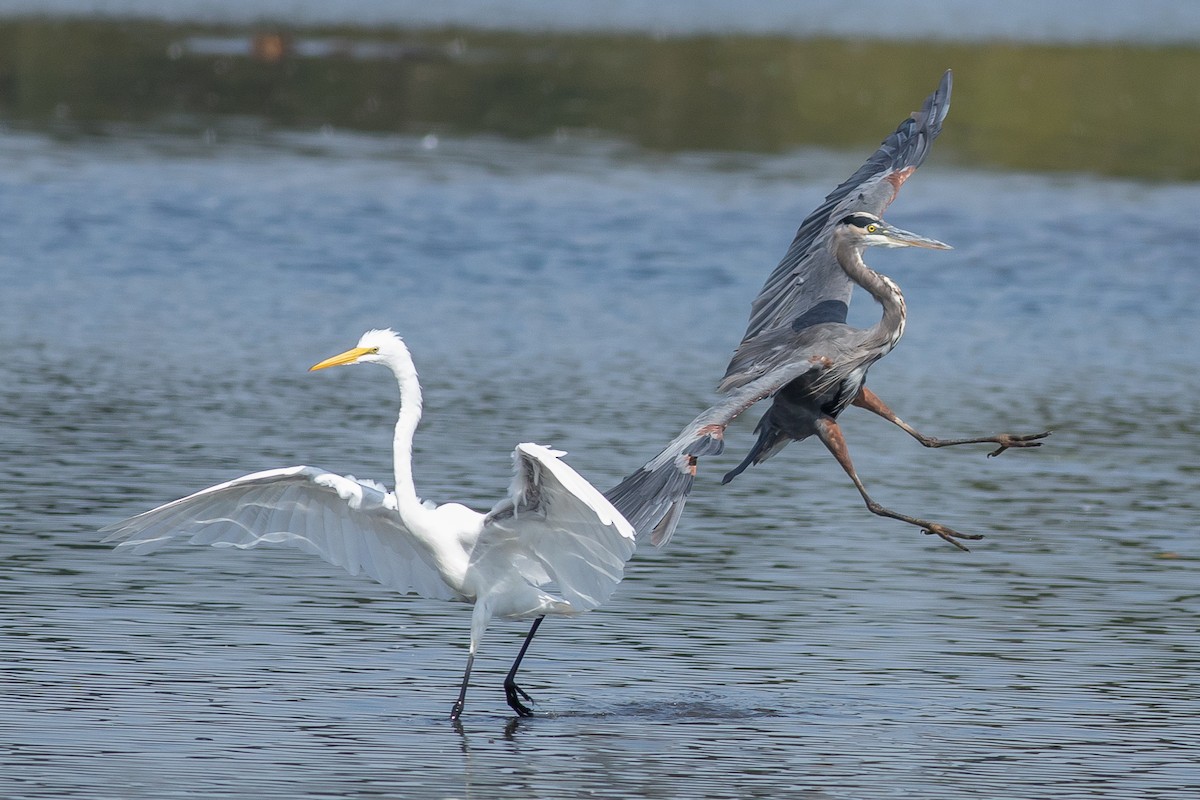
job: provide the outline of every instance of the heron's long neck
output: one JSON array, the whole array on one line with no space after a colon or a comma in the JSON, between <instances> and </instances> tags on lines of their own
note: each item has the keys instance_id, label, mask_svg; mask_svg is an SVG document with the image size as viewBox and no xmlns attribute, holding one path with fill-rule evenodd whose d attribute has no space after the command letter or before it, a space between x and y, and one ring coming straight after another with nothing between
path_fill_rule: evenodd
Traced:
<instances>
[{"instance_id":1,"label":"heron's long neck","mask_svg":"<svg viewBox=\"0 0 1200 800\"><path fill-rule=\"evenodd\" d=\"M421 502L416 492L413 476L412 461L413 439L422 414L422 395L416 369L406 349L391 358L389 364L398 382L401 400L401 405L394 433L394 464L395 492L402 515L412 510L422 509Z\"/></svg>"},{"instance_id":2,"label":"heron's long neck","mask_svg":"<svg viewBox=\"0 0 1200 800\"><path fill-rule=\"evenodd\" d=\"M881 356L890 351L903 335L906 318L906 306L900 289L894 281L868 267L863 260L861 247L842 246L837 253L839 263L850 278L865 289L879 302L883 309L882 319L868 330L868 346L879 349Z\"/></svg>"}]
</instances>

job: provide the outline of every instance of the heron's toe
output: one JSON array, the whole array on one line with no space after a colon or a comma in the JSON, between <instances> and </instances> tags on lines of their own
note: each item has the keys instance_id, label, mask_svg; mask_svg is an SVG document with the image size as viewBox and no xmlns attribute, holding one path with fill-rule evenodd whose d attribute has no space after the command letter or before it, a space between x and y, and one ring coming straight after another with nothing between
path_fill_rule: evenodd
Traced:
<instances>
[{"instance_id":1,"label":"heron's toe","mask_svg":"<svg viewBox=\"0 0 1200 800\"><path fill-rule=\"evenodd\" d=\"M984 535L978 534L970 534L959 532L946 526L935 523L929 523L923 528L923 532L927 535L935 535L959 549L965 551L969 552L969 548L964 545L960 540L969 540L973 541L982 539Z\"/></svg>"},{"instance_id":2,"label":"heron's toe","mask_svg":"<svg viewBox=\"0 0 1200 800\"><path fill-rule=\"evenodd\" d=\"M999 455L1009 448L1023 448L1038 447L1042 444L1041 440L1051 435L1052 431L1046 431L1041 433L1024 435L1002 434L997 436L995 440L1000 446L995 450L988 453L988 457L994 457Z\"/></svg>"}]
</instances>

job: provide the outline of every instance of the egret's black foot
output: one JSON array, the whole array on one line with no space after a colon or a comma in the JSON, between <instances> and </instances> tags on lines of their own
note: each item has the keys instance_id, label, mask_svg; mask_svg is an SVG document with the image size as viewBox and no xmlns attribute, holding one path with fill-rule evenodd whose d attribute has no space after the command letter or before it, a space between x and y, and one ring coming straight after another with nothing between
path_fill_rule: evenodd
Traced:
<instances>
[{"instance_id":1,"label":"egret's black foot","mask_svg":"<svg viewBox=\"0 0 1200 800\"><path fill-rule=\"evenodd\" d=\"M522 698L530 703L534 703L532 697L522 689L514 682L506 681L504 685L507 703L520 717L528 717L533 716L533 711L523 703L521 701Z\"/></svg>"},{"instance_id":2,"label":"egret's black foot","mask_svg":"<svg viewBox=\"0 0 1200 800\"><path fill-rule=\"evenodd\" d=\"M1042 442L1038 441L1051 435L1051 430L1036 434L1022 435L1002 434L997 436L993 441L1000 445L997 449L987 454L989 458L997 456L1010 448L1024 448L1041 446Z\"/></svg>"}]
</instances>

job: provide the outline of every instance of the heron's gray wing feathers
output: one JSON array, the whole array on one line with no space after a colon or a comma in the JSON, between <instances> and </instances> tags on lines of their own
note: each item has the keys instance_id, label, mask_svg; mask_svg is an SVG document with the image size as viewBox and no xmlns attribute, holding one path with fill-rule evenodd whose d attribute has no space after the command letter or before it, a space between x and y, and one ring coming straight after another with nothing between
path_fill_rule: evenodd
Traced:
<instances>
[{"instance_id":1,"label":"heron's gray wing feathers","mask_svg":"<svg viewBox=\"0 0 1200 800\"><path fill-rule=\"evenodd\" d=\"M485 518L480 544L486 545L515 536L517 546L512 552L532 554L535 564L516 565L531 583L541 585L551 580L563 598L579 611L592 610L606 601L622 578L625 564L635 551L634 528L601 493L559 457L566 454L534 443L522 443L513 451L514 475L508 495ZM477 552L486 553L488 548L482 547Z\"/></svg>"},{"instance_id":2,"label":"heron's gray wing feathers","mask_svg":"<svg viewBox=\"0 0 1200 800\"><path fill-rule=\"evenodd\" d=\"M635 528L639 537L648 537L656 547L664 546L671 538L693 484L699 457L719 454L723 451L725 428L738 416L759 401L772 395L785 385L809 372L826 369L824 361L801 357L790 360L732 392L695 418L660 453L604 494Z\"/></svg>"},{"instance_id":3,"label":"heron's gray wing feathers","mask_svg":"<svg viewBox=\"0 0 1200 800\"><path fill-rule=\"evenodd\" d=\"M848 213L862 211L880 215L893 200L905 180L924 162L949 110L952 86L951 71L945 72L937 89L924 100L921 110L914 113L883 141L878 150L851 176L828 195L823 203L802 222L790 247L753 302L749 323L742 341L727 368L719 389L724 392L742 385L763 370L756 370L750 346L761 334L781 328L797 330L816 323L845 322L853 286L827 246L829 232L833 225Z\"/></svg>"},{"instance_id":4,"label":"heron's gray wing feathers","mask_svg":"<svg viewBox=\"0 0 1200 800\"><path fill-rule=\"evenodd\" d=\"M179 538L193 543L247 549L265 545L285 545L316 555L354 575L362 573L391 588L435 599L455 599L460 595L447 585L397 515L386 491L376 485L304 465L251 474L201 491L104 528L106 542L119 542L118 549L139 553L154 551Z\"/></svg>"},{"instance_id":5,"label":"heron's gray wing feathers","mask_svg":"<svg viewBox=\"0 0 1200 800\"><path fill-rule=\"evenodd\" d=\"M739 350L739 356L745 355L745 365L739 381L734 387L744 385L792 362L815 359L828 367L820 373L821 380L828 384L842 379L861 366L860 348L867 332L839 322L826 322L794 330L787 327L765 332Z\"/></svg>"}]
</instances>

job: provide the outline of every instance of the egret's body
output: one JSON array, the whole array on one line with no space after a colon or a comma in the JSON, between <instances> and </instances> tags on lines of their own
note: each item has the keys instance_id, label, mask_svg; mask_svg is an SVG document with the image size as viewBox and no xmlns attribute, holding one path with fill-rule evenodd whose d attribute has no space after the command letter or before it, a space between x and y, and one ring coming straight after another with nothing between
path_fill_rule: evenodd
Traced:
<instances>
[{"instance_id":1,"label":"egret's body","mask_svg":"<svg viewBox=\"0 0 1200 800\"><path fill-rule=\"evenodd\" d=\"M356 348L315 365L313 369L351 363L378 363L390 368L399 383L401 406L394 437L395 490L390 492L380 485L305 466L257 472L190 495L106 528L108 539L136 553L152 551L178 537L196 543L248 548L266 544L288 545L319 556L353 574L364 573L391 588L432 598L473 603L469 656L453 718L461 714L474 656L491 617L513 619L576 614L596 608L612 594L635 547L632 526L593 486L558 458L564 454L530 442L518 445L514 452L514 475L507 495L486 515L457 503L438 505L422 501L415 490L411 461L413 437L421 416L422 400L416 369L404 342L390 330L365 333ZM520 715L530 713L515 695L527 696L513 683L519 657L505 683L509 703Z\"/></svg>"}]
</instances>

